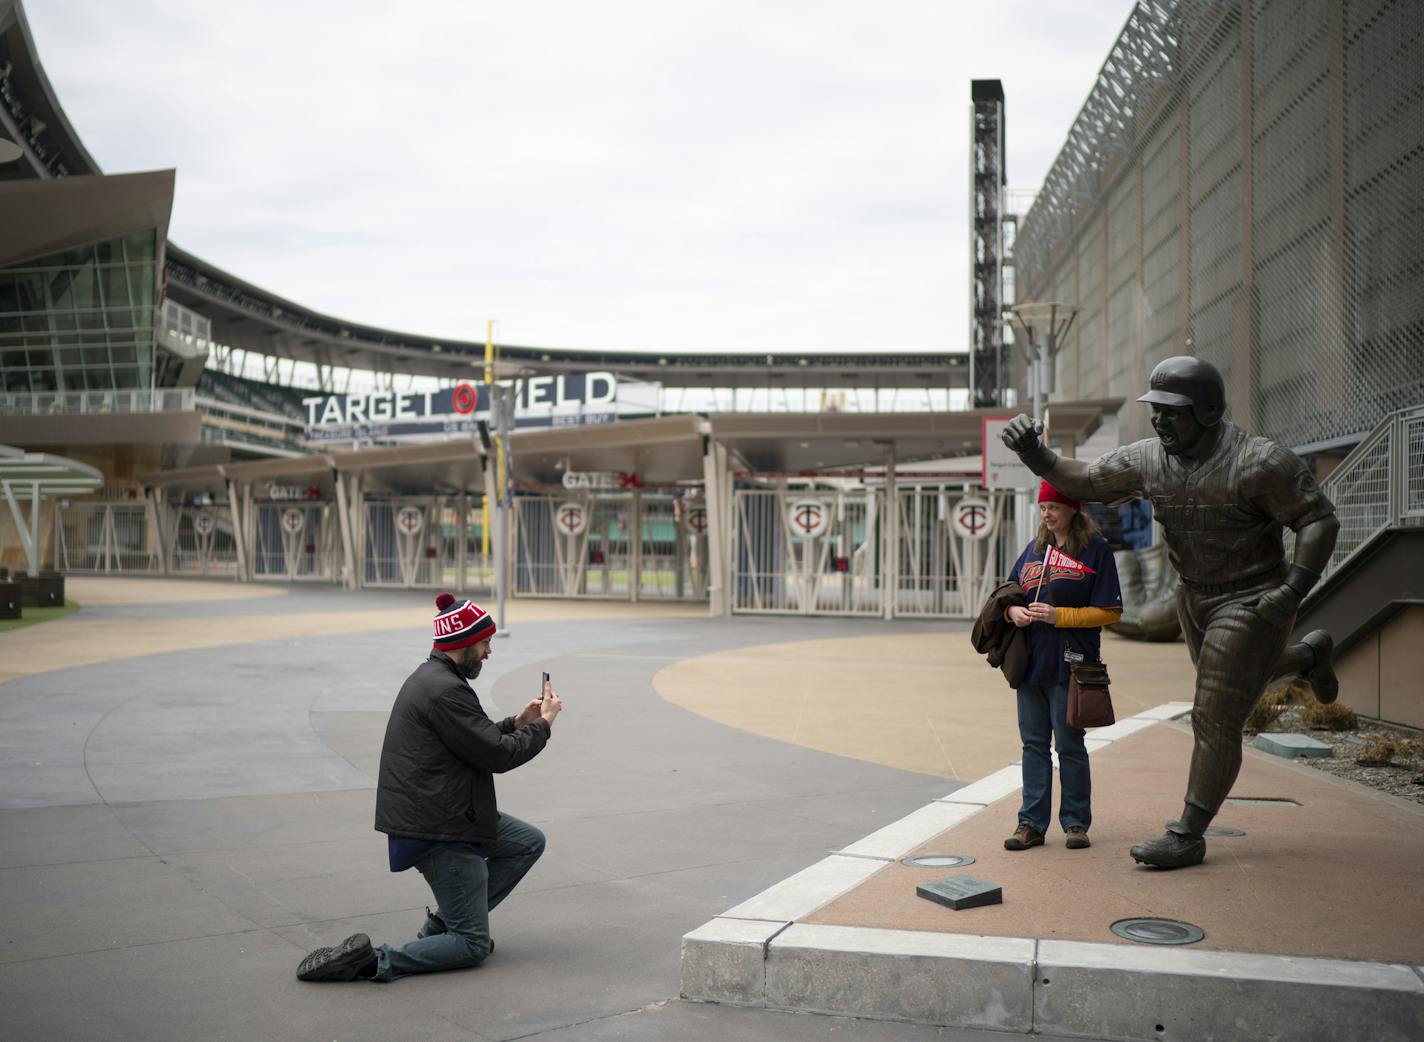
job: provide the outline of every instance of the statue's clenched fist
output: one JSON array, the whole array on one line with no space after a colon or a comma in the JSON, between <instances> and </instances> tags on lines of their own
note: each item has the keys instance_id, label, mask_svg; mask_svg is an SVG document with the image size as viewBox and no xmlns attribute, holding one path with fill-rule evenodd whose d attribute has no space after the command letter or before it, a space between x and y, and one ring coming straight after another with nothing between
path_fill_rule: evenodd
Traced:
<instances>
[{"instance_id":1,"label":"statue's clenched fist","mask_svg":"<svg viewBox=\"0 0 1424 1042\"><path fill-rule=\"evenodd\" d=\"M1001 437L1006 446L1020 455L1033 450L1039 446L1043 427L1040 422L1024 414L1019 414L1002 430Z\"/></svg>"}]
</instances>

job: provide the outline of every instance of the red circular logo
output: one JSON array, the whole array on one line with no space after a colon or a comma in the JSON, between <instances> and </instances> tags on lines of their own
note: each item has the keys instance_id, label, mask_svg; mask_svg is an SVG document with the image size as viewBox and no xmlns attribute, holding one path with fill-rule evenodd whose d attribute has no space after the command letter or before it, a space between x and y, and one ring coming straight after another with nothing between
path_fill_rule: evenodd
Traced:
<instances>
[{"instance_id":1,"label":"red circular logo","mask_svg":"<svg viewBox=\"0 0 1424 1042\"><path fill-rule=\"evenodd\" d=\"M459 383L454 388L452 394L452 405L455 412L461 414L469 414L476 410L478 399L478 391L471 383Z\"/></svg>"}]
</instances>

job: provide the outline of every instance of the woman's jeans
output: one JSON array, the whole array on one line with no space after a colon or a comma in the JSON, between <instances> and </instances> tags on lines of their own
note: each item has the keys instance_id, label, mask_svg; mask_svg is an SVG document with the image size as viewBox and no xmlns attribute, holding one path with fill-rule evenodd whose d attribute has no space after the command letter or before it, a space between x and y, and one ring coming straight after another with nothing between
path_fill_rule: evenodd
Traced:
<instances>
[{"instance_id":1,"label":"woman's jeans","mask_svg":"<svg viewBox=\"0 0 1424 1042\"><path fill-rule=\"evenodd\" d=\"M1018 819L1029 824L1042 833L1046 833L1051 819L1053 767L1050 752L1050 737L1058 752L1061 799L1059 821L1064 829L1077 826L1087 830L1091 824L1091 778L1084 730L1069 727L1066 720L1068 693L1066 685L1038 684L1019 687L1017 692L1018 720L1023 749L1022 756L1023 800Z\"/></svg>"},{"instance_id":2,"label":"woman's jeans","mask_svg":"<svg viewBox=\"0 0 1424 1042\"><path fill-rule=\"evenodd\" d=\"M446 925L446 932L418 939L398 947L383 945L375 949L378 960L377 981L389 981L408 975L479 965L490 952L489 913L512 891L543 853L546 838L539 829L512 816L500 812L495 840L480 845L485 857L462 845L441 846L415 865L430 887L438 906L437 913Z\"/></svg>"}]
</instances>

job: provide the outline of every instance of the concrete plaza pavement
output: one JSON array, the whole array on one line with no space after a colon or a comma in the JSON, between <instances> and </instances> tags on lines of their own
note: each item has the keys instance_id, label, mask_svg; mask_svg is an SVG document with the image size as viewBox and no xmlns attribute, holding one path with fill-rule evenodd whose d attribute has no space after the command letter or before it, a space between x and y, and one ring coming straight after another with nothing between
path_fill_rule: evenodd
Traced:
<instances>
[{"instance_id":1,"label":"concrete plaza pavement","mask_svg":"<svg viewBox=\"0 0 1424 1042\"><path fill-rule=\"evenodd\" d=\"M680 936L721 911L958 785L947 770L929 774L789 743L687 711L658 693L669 686L705 703L706 660L701 695L655 677L671 666L776 642L965 641L964 626L940 623L744 618L709 620L687 607L512 602L509 629L476 686L492 714L512 712L538 689L539 671L551 671L567 707L543 756L499 780L501 807L537 823L550 838L547 855L492 920L499 951L480 969L403 980L394 984L302 985L292 975L305 951L363 929L378 943L411 938L430 896L416 873L389 874L382 838L371 829L374 780L388 707L399 684L428 649L429 594L297 588L261 596L227 585L155 583L88 580L71 583L71 597L91 606L71 618L0 635L0 1029L5 1038L682 1039L978 1040L997 1034L679 1002ZM882 657L875 686L820 684L822 702L858 704L863 719L885 714L881 692L908 690L933 698L933 669ZM766 671L723 664L727 691L785 698ZM985 669L985 698L1006 700L999 679Z\"/></svg>"}]
</instances>

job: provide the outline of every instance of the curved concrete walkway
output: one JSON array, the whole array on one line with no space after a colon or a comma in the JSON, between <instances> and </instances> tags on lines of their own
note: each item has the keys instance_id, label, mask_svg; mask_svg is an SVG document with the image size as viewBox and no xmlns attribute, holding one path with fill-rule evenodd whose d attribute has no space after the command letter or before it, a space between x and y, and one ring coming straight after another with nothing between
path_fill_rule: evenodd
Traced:
<instances>
[{"instance_id":1,"label":"curved concrete walkway","mask_svg":"<svg viewBox=\"0 0 1424 1042\"><path fill-rule=\"evenodd\" d=\"M982 777L1019 758L1016 698L1000 674L972 649L965 626L956 629L894 635L859 635L845 639L763 644L684 659L666 667L653 678L658 692L670 701L709 719L781 741L843 756L966 782ZM1113 678L1112 695L1119 719L1168 701L1192 699L1194 675L1184 643L1148 644L1104 635L1103 657Z\"/></svg>"}]
</instances>

